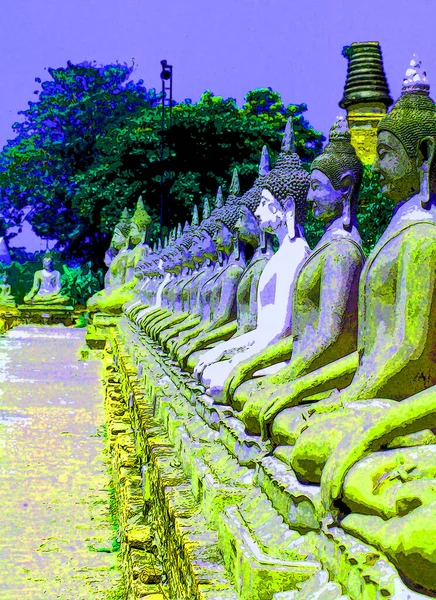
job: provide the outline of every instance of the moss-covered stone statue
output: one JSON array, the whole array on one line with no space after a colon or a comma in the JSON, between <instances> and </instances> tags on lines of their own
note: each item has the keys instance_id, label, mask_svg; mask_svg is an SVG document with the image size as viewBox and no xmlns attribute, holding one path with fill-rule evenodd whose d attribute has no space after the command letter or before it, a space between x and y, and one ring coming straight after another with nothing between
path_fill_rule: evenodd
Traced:
<instances>
[{"instance_id":1,"label":"moss-covered stone statue","mask_svg":"<svg viewBox=\"0 0 436 600\"><path fill-rule=\"evenodd\" d=\"M16 305L14 295L13 297L11 287L8 283L7 273L2 273L0 276L0 309L7 307L15 307Z\"/></svg>"},{"instance_id":2,"label":"moss-covered stone statue","mask_svg":"<svg viewBox=\"0 0 436 600\"><path fill-rule=\"evenodd\" d=\"M250 431L257 433L287 406L287 386L296 378L355 351L357 346L357 302L359 277L364 263L364 257L356 221L357 200L362 176L363 168L350 141L350 136L344 118L339 118L331 129L329 143L322 154L313 161L311 168L310 187L307 198L308 203L313 205L314 216L325 225L323 236L299 271L294 290L292 302L292 336L288 340L288 361L277 365L278 372L269 376L255 379L239 387L234 395L233 404L238 410L243 409L241 416ZM254 369L284 360L282 351L286 351L286 344L276 344L258 354L251 363L244 365L243 375L252 374ZM227 382L232 392L241 373L234 373L235 381Z\"/></svg>"},{"instance_id":3,"label":"moss-covered stone statue","mask_svg":"<svg viewBox=\"0 0 436 600\"><path fill-rule=\"evenodd\" d=\"M136 265L147 253L149 249L145 241L147 226L152 222L144 207L142 198L139 198L135 212L131 220L126 220L124 212L122 219L116 226L111 245L120 250L110 264L109 271L110 275L105 281L105 288L88 300L87 305L88 311L93 312L97 311L115 315L121 314L123 305L133 299L135 294L133 290L137 282L134 270Z\"/></svg>"},{"instance_id":4,"label":"moss-covered stone statue","mask_svg":"<svg viewBox=\"0 0 436 600\"><path fill-rule=\"evenodd\" d=\"M53 268L53 260L51 255L48 251L43 258L43 269L36 271L34 275L33 286L27 295L25 295L23 300L25 304L65 305L70 303L70 299L65 295L61 295L61 279L60 272Z\"/></svg>"}]
</instances>

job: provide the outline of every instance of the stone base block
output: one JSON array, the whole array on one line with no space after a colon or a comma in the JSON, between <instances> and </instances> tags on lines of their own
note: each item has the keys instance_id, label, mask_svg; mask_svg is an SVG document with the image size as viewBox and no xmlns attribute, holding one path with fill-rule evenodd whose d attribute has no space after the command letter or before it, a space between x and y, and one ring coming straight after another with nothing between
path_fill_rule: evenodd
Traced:
<instances>
[{"instance_id":1,"label":"stone base block","mask_svg":"<svg viewBox=\"0 0 436 600\"><path fill-rule=\"evenodd\" d=\"M42 324L49 325L62 323L67 326L73 325L74 321L74 310L73 306L58 305L50 304L24 304L18 306L20 314L20 322L27 324Z\"/></svg>"},{"instance_id":2,"label":"stone base block","mask_svg":"<svg viewBox=\"0 0 436 600\"><path fill-rule=\"evenodd\" d=\"M237 590L240 600L270 600L273 594L282 590L295 588L297 584L308 579L322 568L318 561L286 561L263 553L247 528L236 507L227 507L222 514L219 525L219 539L226 566L232 573L233 579L239 585Z\"/></svg>"}]
</instances>

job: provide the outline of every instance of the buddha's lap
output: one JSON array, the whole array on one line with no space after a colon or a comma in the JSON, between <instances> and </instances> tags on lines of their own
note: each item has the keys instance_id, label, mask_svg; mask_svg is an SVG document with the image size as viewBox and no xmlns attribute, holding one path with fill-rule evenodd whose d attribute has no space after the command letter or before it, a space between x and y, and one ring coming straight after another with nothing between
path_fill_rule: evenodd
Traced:
<instances>
[{"instance_id":1,"label":"buddha's lap","mask_svg":"<svg viewBox=\"0 0 436 600\"><path fill-rule=\"evenodd\" d=\"M348 473L345 479L342 495L342 499L352 512L378 515L387 518L408 514L418 506L430 503L436 500L436 440L434 434L428 430L420 433L422 445L378 451L371 454L354 465ZM415 435L415 442L419 437Z\"/></svg>"}]
</instances>

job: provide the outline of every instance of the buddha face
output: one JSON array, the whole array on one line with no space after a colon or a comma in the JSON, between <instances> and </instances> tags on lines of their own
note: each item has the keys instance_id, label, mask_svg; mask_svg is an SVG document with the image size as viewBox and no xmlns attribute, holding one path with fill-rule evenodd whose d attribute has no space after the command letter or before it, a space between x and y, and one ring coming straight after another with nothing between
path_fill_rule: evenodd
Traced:
<instances>
[{"instance_id":1,"label":"buddha face","mask_svg":"<svg viewBox=\"0 0 436 600\"><path fill-rule=\"evenodd\" d=\"M139 230L137 224L133 221L131 224L129 236L130 240L133 244L138 244L142 239L142 234Z\"/></svg>"},{"instance_id":2,"label":"buddha face","mask_svg":"<svg viewBox=\"0 0 436 600\"><path fill-rule=\"evenodd\" d=\"M217 250L222 252L227 255L230 254L233 248L233 236L231 232L225 224L221 222L218 222L218 229L213 241L215 242Z\"/></svg>"},{"instance_id":3,"label":"buddha face","mask_svg":"<svg viewBox=\"0 0 436 600\"><path fill-rule=\"evenodd\" d=\"M191 248L187 248L183 247L182 254L182 265L188 268L194 268L195 266L192 253Z\"/></svg>"},{"instance_id":4,"label":"buddha face","mask_svg":"<svg viewBox=\"0 0 436 600\"><path fill-rule=\"evenodd\" d=\"M284 220L284 212L282 207L279 202L269 190L264 189L262 192L261 201L254 214L257 219L258 219L260 228L266 232L274 234L283 222Z\"/></svg>"},{"instance_id":5,"label":"buddha face","mask_svg":"<svg viewBox=\"0 0 436 600\"><path fill-rule=\"evenodd\" d=\"M253 213L245 206L241 206L239 214L239 218L235 226L238 232L238 235L240 240L253 246L257 246L260 241L260 232L259 225Z\"/></svg>"},{"instance_id":6,"label":"buddha face","mask_svg":"<svg viewBox=\"0 0 436 600\"><path fill-rule=\"evenodd\" d=\"M417 161L408 155L401 141L393 134L387 131L379 131L377 138L377 159L373 169L374 172L379 174L381 189L382 194L388 197L396 204L402 200L410 197L418 192L420 188L420 181Z\"/></svg>"},{"instance_id":7,"label":"buddha face","mask_svg":"<svg viewBox=\"0 0 436 600\"><path fill-rule=\"evenodd\" d=\"M337 191L335 189L327 176L321 170L314 169L311 174L309 192L308 190L307 200L312 206L314 217L324 223L327 223L340 216L343 210L343 191L340 187Z\"/></svg>"},{"instance_id":8,"label":"buddha face","mask_svg":"<svg viewBox=\"0 0 436 600\"><path fill-rule=\"evenodd\" d=\"M122 233L118 227L116 227L114 231L114 233L111 244L115 249L119 250L125 245L126 239L125 235Z\"/></svg>"},{"instance_id":9,"label":"buddha face","mask_svg":"<svg viewBox=\"0 0 436 600\"><path fill-rule=\"evenodd\" d=\"M51 270L52 266L52 259L49 257L45 257L43 260L43 268L47 270Z\"/></svg>"},{"instance_id":10,"label":"buddha face","mask_svg":"<svg viewBox=\"0 0 436 600\"><path fill-rule=\"evenodd\" d=\"M193 236L193 240L191 248L191 252L193 260L197 263L199 263L203 262L204 258L203 253L201 247L201 236L199 232L198 232Z\"/></svg>"},{"instance_id":11,"label":"buddha face","mask_svg":"<svg viewBox=\"0 0 436 600\"><path fill-rule=\"evenodd\" d=\"M205 230L201 230L200 239L200 246L202 254L204 258L208 258L212 260L216 260L216 246L210 234Z\"/></svg>"}]
</instances>

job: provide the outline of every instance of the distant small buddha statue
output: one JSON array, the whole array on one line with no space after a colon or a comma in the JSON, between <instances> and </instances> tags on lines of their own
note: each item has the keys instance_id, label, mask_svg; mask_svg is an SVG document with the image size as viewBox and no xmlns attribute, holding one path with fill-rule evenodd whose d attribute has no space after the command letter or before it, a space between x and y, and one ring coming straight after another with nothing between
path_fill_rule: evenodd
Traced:
<instances>
[{"instance_id":1,"label":"distant small buddha statue","mask_svg":"<svg viewBox=\"0 0 436 600\"><path fill-rule=\"evenodd\" d=\"M53 268L53 260L49 252L43 258L43 269L36 271L32 288L28 294L23 299L24 303L29 304L48 304L52 305L59 304L68 304L71 300L66 296L61 294L61 285L60 272Z\"/></svg>"},{"instance_id":2,"label":"distant small buddha statue","mask_svg":"<svg viewBox=\"0 0 436 600\"><path fill-rule=\"evenodd\" d=\"M7 282L7 274L3 272L0 276L0 308L5 307L12 307L16 306L15 300L11 290L11 286Z\"/></svg>"},{"instance_id":3,"label":"distant small buddha statue","mask_svg":"<svg viewBox=\"0 0 436 600\"><path fill-rule=\"evenodd\" d=\"M110 264L109 271L110 275L105 280L105 288L90 298L87 303L88 311L93 312L98 311L118 316L122 311L122 306L134 298L133 290L137 282L134 271L136 264L148 252L149 248L145 243L146 228L150 222L150 218L144 207L142 198L139 198L133 218L126 221L124 212L121 220L115 228L114 234L111 245L118 249L118 253Z\"/></svg>"}]
</instances>

